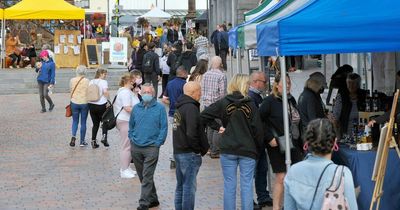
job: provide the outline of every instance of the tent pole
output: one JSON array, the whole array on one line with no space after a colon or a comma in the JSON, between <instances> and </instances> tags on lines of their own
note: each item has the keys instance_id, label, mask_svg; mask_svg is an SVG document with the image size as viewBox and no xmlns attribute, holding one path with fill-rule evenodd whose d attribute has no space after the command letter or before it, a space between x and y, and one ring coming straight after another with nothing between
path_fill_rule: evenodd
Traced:
<instances>
[{"instance_id":1,"label":"tent pole","mask_svg":"<svg viewBox=\"0 0 400 210\"><path fill-rule=\"evenodd\" d=\"M264 72L265 74L265 70L264 57L263 56L259 56L259 71Z\"/></svg>"},{"instance_id":2,"label":"tent pole","mask_svg":"<svg viewBox=\"0 0 400 210\"><path fill-rule=\"evenodd\" d=\"M367 53L363 53L363 62L364 66L365 80L366 88L368 91L369 87L368 77L367 64ZM398 88L397 86L396 88Z\"/></svg>"},{"instance_id":3,"label":"tent pole","mask_svg":"<svg viewBox=\"0 0 400 210\"><path fill-rule=\"evenodd\" d=\"M233 51L234 53L233 47L230 54L230 68L229 75L232 76L234 75L232 74L233 72Z\"/></svg>"},{"instance_id":4,"label":"tent pole","mask_svg":"<svg viewBox=\"0 0 400 210\"><path fill-rule=\"evenodd\" d=\"M1 28L1 34L2 40L1 47L2 45L1 50L1 64L0 64L3 69L3 63L5 63L4 58L5 58L4 54L3 50L4 51L5 46L3 45L3 41L5 38L5 34L3 28L4 30L4 16L3 16Z\"/></svg>"},{"instance_id":5,"label":"tent pole","mask_svg":"<svg viewBox=\"0 0 400 210\"><path fill-rule=\"evenodd\" d=\"M323 65L322 63L323 67L323 70L325 78L327 77L327 69L326 62L327 64L326 59L326 54L324 54L322 55L322 59Z\"/></svg>"},{"instance_id":6,"label":"tent pole","mask_svg":"<svg viewBox=\"0 0 400 210\"><path fill-rule=\"evenodd\" d=\"M236 74L236 72L239 72L241 68L240 65L241 65L240 62L241 55L240 52L240 47L236 49L237 59L236 57L237 61L237 67L235 72L233 73Z\"/></svg>"},{"instance_id":7,"label":"tent pole","mask_svg":"<svg viewBox=\"0 0 400 210\"><path fill-rule=\"evenodd\" d=\"M83 27L84 25L83 33L83 37L84 35L83 39L86 39L86 18L85 16L84 21Z\"/></svg>"},{"instance_id":8,"label":"tent pole","mask_svg":"<svg viewBox=\"0 0 400 210\"><path fill-rule=\"evenodd\" d=\"M288 106L288 96L287 87L286 66L285 57L283 56L278 58L282 59L280 60L281 74L281 80L283 87L282 99L283 101L282 105L283 109L284 127L284 135L286 139L286 148L285 155L287 171L289 170L291 163L291 157L289 139L290 135L289 131Z\"/></svg>"},{"instance_id":9,"label":"tent pole","mask_svg":"<svg viewBox=\"0 0 400 210\"><path fill-rule=\"evenodd\" d=\"M247 59L248 63L247 61L248 70L249 74L251 74L251 70L250 57L250 50L249 49L245 50L247 51Z\"/></svg>"}]
</instances>

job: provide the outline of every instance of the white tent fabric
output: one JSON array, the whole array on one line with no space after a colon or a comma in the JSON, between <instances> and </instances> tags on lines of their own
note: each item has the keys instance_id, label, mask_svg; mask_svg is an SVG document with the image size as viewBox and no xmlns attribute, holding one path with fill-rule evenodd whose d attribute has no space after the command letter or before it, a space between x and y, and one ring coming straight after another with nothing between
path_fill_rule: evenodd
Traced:
<instances>
[{"instance_id":1,"label":"white tent fabric","mask_svg":"<svg viewBox=\"0 0 400 210\"><path fill-rule=\"evenodd\" d=\"M245 21L248 21L255 18L260 15L269 10L273 6L279 2L279 0L273 0L267 5L263 8L263 9L256 13L248 16L245 16Z\"/></svg>"},{"instance_id":2,"label":"white tent fabric","mask_svg":"<svg viewBox=\"0 0 400 210\"><path fill-rule=\"evenodd\" d=\"M248 49L253 49L257 47L257 35L256 26L261 23L266 22L273 21L271 20L276 20L292 13L292 12L297 10L303 6L311 0L296 0L287 6L282 10L270 17L265 19L261 22L259 23L255 23L245 26L244 27L244 32L245 48Z\"/></svg>"},{"instance_id":3,"label":"white tent fabric","mask_svg":"<svg viewBox=\"0 0 400 210\"><path fill-rule=\"evenodd\" d=\"M153 8L148 12L141 16L142 17L149 19L167 19L171 18L171 15L167 13L156 7Z\"/></svg>"}]
</instances>

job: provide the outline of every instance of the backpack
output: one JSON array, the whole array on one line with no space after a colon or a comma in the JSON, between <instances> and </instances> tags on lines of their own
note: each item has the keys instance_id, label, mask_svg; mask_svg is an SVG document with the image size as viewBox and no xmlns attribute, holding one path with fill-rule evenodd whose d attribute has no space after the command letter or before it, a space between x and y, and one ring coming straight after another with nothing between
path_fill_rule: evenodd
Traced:
<instances>
[{"instance_id":1,"label":"backpack","mask_svg":"<svg viewBox=\"0 0 400 210\"><path fill-rule=\"evenodd\" d=\"M99 85L94 83L93 81L92 84L90 84L87 90L87 98L88 102L94 102L99 101L101 97L100 93L100 89Z\"/></svg>"},{"instance_id":2,"label":"backpack","mask_svg":"<svg viewBox=\"0 0 400 210\"><path fill-rule=\"evenodd\" d=\"M109 107L107 107L106 111L103 113L101 121L102 123L102 128L106 128L108 130L112 130L116 125L116 121L118 117L118 116L123 109L123 106L115 117L114 112L113 106L117 97L117 95L116 95L113 100L113 101Z\"/></svg>"},{"instance_id":3,"label":"backpack","mask_svg":"<svg viewBox=\"0 0 400 210\"><path fill-rule=\"evenodd\" d=\"M325 188L321 210L331 210L350 209L347 201L344 194L345 190L344 185L344 166L337 166L335 170L334 176L330 185L326 190ZM326 169L331 163L324 168L324 169L318 181L318 182L310 209L311 210L313 206L313 203L315 199L316 193L318 189L320 181Z\"/></svg>"},{"instance_id":4,"label":"backpack","mask_svg":"<svg viewBox=\"0 0 400 210\"><path fill-rule=\"evenodd\" d=\"M147 53L144 55L142 67L143 71L143 73L148 74L149 74L153 73L154 69L154 62L152 61L151 54L149 53Z\"/></svg>"}]
</instances>

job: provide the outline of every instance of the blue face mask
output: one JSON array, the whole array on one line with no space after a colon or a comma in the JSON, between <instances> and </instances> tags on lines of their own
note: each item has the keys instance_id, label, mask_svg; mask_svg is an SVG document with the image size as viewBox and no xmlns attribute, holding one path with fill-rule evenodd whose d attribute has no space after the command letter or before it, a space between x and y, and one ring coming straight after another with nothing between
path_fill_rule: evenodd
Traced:
<instances>
[{"instance_id":1,"label":"blue face mask","mask_svg":"<svg viewBox=\"0 0 400 210\"><path fill-rule=\"evenodd\" d=\"M143 94L142 97L144 103L149 103L153 98L153 96L149 94Z\"/></svg>"}]
</instances>

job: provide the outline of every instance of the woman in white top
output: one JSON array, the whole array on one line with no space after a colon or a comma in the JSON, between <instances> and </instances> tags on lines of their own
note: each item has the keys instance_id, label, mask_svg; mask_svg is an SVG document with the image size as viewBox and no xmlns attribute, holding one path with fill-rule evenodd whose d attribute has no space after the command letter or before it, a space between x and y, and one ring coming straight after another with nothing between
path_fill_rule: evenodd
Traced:
<instances>
[{"instance_id":1,"label":"woman in white top","mask_svg":"<svg viewBox=\"0 0 400 210\"><path fill-rule=\"evenodd\" d=\"M134 105L138 104L140 101L136 94L132 91L133 85L132 79L130 73L126 73L121 77L120 84L120 88L117 93L117 97L114 104L114 111L115 115L118 115L117 120L116 126L119 131L121 142L120 162L121 166L120 173L122 178L131 178L135 177L136 172L129 167L131 160L131 146L130 141L128 135L130 114Z\"/></svg>"},{"instance_id":2,"label":"woman in white top","mask_svg":"<svg viewBox=\"0 0 400 210\"><path fill-rule=\"evenodd\" d=\"M93 123L92 132L92 140L91 144L93 149L95 149L99 147L99 146L96 139L101 120L103 115L106 110L107 106L107 102L109 98L108 86L108 82L105 79L107 75L107 70L101 68L97 70L95 75L95 79L91 80L89 84L89 86L93 84L97 85L99 89L99 93L100 97L99 101L89 102L89 109L91 118ZM102 137L101 141L105 147L109 147L109 145L107 139L107 132L108 132L107 128L103 127L102 130Z\"/></svg>"}]
</instances>

